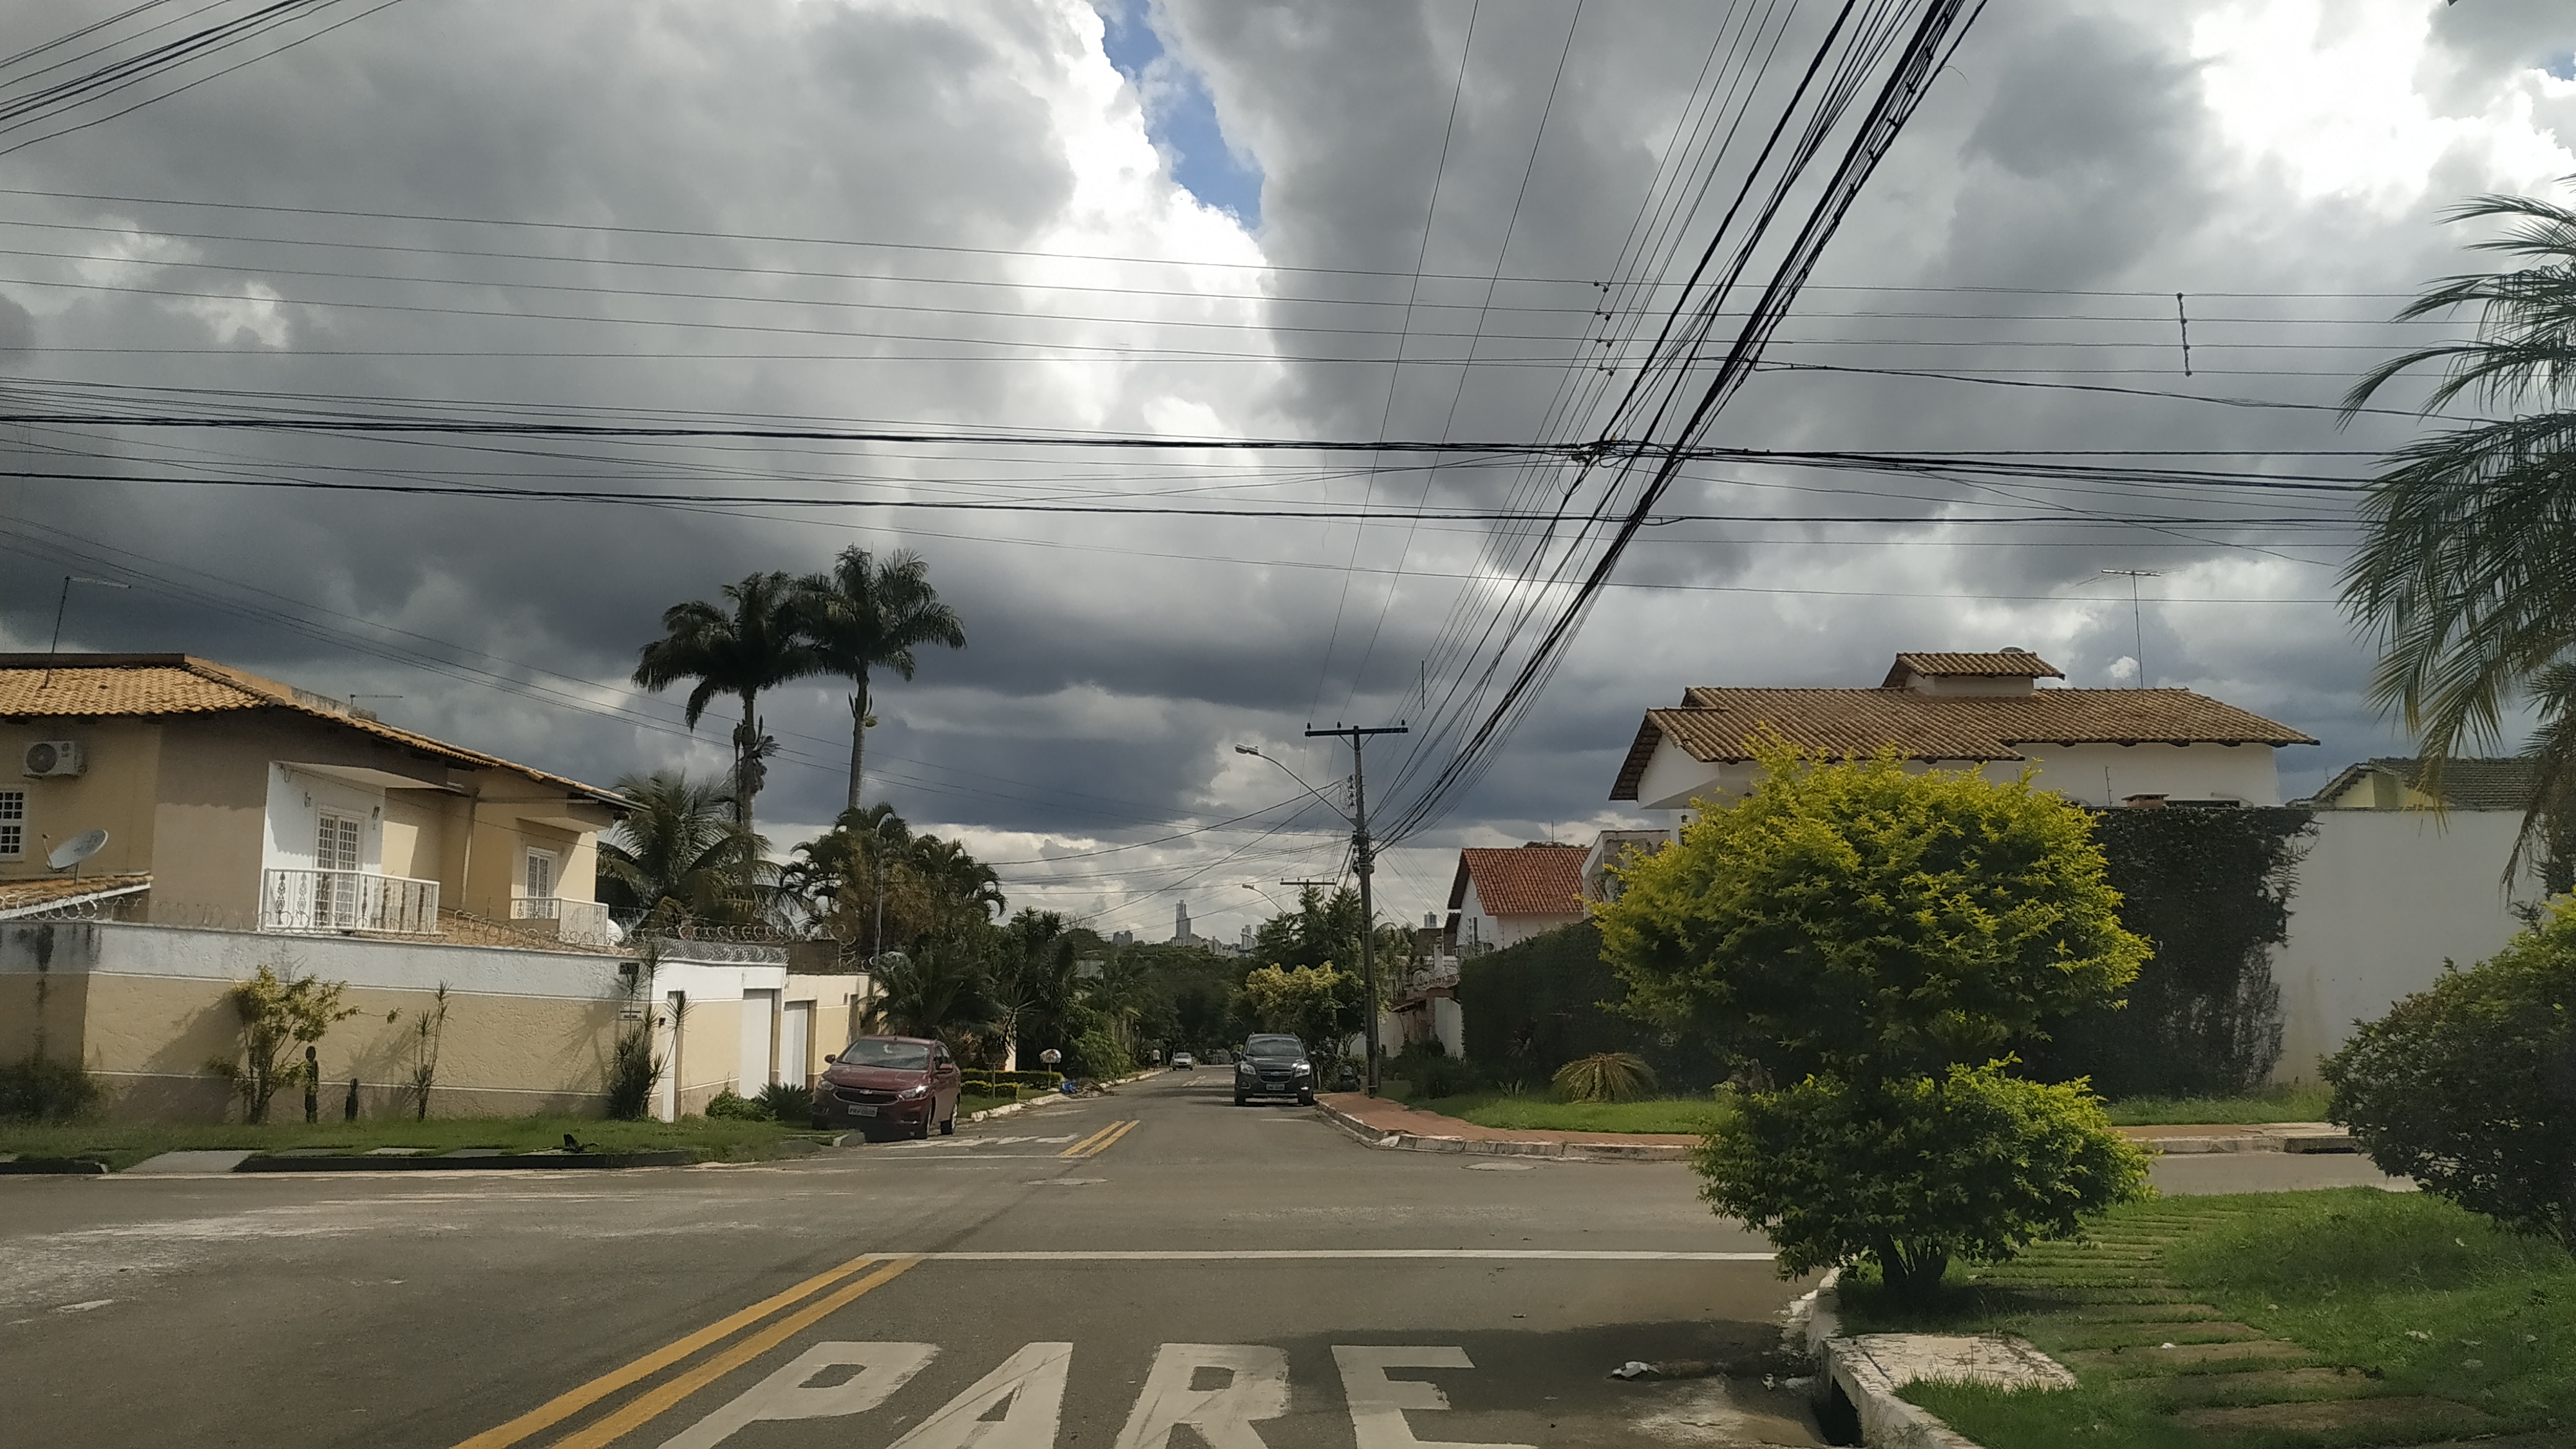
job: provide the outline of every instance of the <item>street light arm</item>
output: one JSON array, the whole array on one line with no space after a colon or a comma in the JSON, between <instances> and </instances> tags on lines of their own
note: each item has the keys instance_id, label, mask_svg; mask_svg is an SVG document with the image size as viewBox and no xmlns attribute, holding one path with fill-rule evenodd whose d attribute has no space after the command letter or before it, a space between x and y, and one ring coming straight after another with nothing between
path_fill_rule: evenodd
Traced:
<instances>
[{"instance_id":1,"label":"street light arm","mask_svg":"<svg viewBox=\"0 0 2576 1449\"><path fill-rule=\"evenodd\" d=\"M1237 744L1234 748L1237 753L1262 759L1281 769L1312 796L1326 805L1347 822L1353 819L1350 813L1324 795L1282 762L1261 752L1257 747Z\"/></svg>"}]
</instances>

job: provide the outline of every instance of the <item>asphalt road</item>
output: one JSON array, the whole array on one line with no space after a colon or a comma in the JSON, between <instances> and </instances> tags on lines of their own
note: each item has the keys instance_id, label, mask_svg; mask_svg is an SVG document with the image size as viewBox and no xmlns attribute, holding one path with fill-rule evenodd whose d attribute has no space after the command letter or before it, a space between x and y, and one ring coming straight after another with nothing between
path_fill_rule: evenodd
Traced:
<instances>
[{"instance_id":1,"label":"asphalt road","mask_svg":"<svg viewBox=\"0 0 2576 1449\"><path fill-rule=\"evenodd\" d=\"M1295 1107L1231 1107L1223 1074L1200 1070L1007 1117L947 1140L836 1151L789 1164L616 1172L0 1179L0 1441L9 1445L184 1446L888 1446L1392 1449L1419 1441L1530 1445L1817 1444L1795 1391L1771 1388L1782 1308L1805 1287L1776 1278L1764 1242L1709 1215L1681 1166L1470 1159L1364 1149ZM1626 1359L1703 1364L1703 1377L1628 1384L1607 1375Z\"/></svg>"}]
</instances>

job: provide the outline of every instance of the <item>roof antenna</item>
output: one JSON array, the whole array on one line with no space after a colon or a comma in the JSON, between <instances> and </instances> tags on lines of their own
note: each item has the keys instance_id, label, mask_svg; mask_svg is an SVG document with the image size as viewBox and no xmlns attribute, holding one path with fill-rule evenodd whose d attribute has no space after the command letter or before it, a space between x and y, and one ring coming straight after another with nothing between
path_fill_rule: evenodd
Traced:
<instances>
[{"instance_id":1,"label":"roof antenna","mask_svg":"<svg viewBox=\"0 0 2576 1449\"><path fill-rule=\"evenodd\" d=\"M2147 687L2143 645L2142 608L2139 597L2139 580L2146 577L2161 577L2163 571L2154 570L2105 568L2098 571L2102 575L2128 577L2132 582L2133 626L2135 633L2137 680L2135 687L2143 690Z\"/></svg>"}]
</instances>

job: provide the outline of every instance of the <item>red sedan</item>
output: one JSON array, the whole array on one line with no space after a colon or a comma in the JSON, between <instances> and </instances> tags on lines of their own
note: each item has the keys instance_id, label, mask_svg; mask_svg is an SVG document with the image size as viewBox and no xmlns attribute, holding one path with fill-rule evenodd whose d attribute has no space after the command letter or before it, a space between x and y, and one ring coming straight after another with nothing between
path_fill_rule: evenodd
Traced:
<instances>
[{"instance_id":1,"label":"red sedan","mask_svg":"<svg viewBox=\"0 0 2576 1449\"><path fill-rule=\"evenodd\" d=\"M841 1053L826 1058L828 1066L815 1090L814 1123L817 1127L859 1127L871 1136L897 1134L926 1139L934 1123L942 1134L952 1134L963 1081L958 1067L942 1043L929 1039L872 1035L853 1040Z\"/></svg>"}]
</instances>

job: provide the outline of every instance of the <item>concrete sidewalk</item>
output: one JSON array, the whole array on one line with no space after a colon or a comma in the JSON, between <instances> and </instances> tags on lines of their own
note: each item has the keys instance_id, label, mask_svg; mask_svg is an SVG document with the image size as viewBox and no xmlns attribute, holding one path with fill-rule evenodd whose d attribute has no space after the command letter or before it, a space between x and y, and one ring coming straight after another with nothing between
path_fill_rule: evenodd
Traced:
<instances>
[{"instance_id":1,"label":"concrete sidewalk","mask_svg":"<svg viewBox=\"0 0 2576 1449\"><path fill-rule=\"evenodd\" d=\"M2170 1155L2230 1152L2347 1153L2358 1151L2346 1130L2327 1122L2256 1124L2183 1124L2118 1127L2128 1139Z\"/></svg>"},{"instance_id":2,"label":"concrete sidewalk","mask_svg":"<svg viewBox=\"0 0 2576 1449\"><path fill-rule=\"evenodd\" d=\"M1700 1139L1690 1134L1650 1134L1489 1128L1360 1093L1318 1094L1317 1107L1332 1123L1367 1145L1388 1149L1505 1156L1529 1156L1598 1161L1686 1161Z\"/></svg>"}]
</instances>

